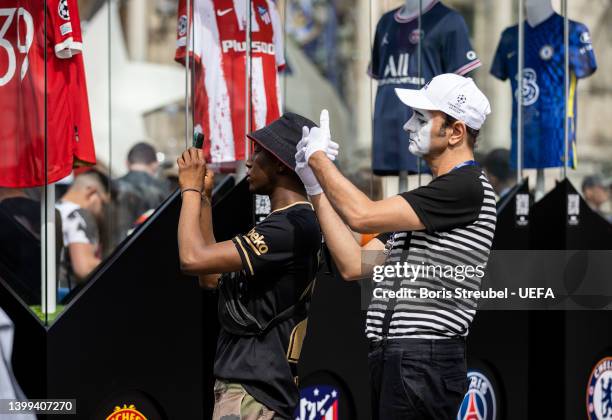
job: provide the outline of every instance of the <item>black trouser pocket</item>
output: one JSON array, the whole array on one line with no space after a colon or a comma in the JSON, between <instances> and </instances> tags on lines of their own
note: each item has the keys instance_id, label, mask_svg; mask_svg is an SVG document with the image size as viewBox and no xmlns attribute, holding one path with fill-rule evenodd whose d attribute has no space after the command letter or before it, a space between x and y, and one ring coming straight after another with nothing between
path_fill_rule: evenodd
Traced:
<instances>
[{"instance_id":1,"label":"black trouser pocket","mask_svg":"<svg viewBox=\"0 0 612 420\"><path fill-rule=\"evenodd\" d=\"M463 373L456 373L458 374L446 375L442 377L442 381L446 390L450 393L456 393L460 394L462 398L467 391L468 387L468 383L467 374Z\"/></svg>"}]
</instances>

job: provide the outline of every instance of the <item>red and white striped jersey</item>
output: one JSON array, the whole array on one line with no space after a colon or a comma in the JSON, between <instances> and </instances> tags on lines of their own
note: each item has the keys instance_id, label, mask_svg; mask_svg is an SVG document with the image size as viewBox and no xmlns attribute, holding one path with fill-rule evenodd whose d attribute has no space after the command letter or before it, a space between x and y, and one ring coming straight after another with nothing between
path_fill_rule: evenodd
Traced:
<instances>
[{"instance_id":1,"label":"red and white striped jersey","mask_svg":"<svg viewBox=\"0 0 612 420\"><path fill-rule=\"evenodd\" d=\"M278 72L285 65L281 24L274 0L251 0L251 127L245 131L246 20L249 12L246 0L189 0L194 10L188 14L185 0L179 0L176 61L185 64L187 39L190 43L189 54L193 68L194 119L194 126L200 125L206 139L204 149L207 161L215 163L230 162L245 159L245 133L262 127L278 118L281 112L281 102ZM193 32L188 36L188 31L192 28Z\"/></svg>"}]
</instances>

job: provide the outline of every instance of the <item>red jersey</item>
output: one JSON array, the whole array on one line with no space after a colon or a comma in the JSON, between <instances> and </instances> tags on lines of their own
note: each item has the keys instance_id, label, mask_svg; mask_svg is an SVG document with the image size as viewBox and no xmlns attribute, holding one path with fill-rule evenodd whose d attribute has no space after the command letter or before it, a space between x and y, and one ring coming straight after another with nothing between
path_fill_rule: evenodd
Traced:
<instances>
[{"instance_id":1,"label":"red jersey","mask_svg":"<svg viewBox=\"0 0 612 420\"><path fill-rule=\"evenodd\" d=\"M184 64L186 55L187 31L192 28L189 52L194 68L194 125L201 127L206 139L204 150L207 161L215 163L229 162L245 159L245 66L247 2L240 0L190 0L193 7L188 24L186 0L179 0L176 60ZM260 128L278 118L281 112L280 90L277 70L285 65L280 18L273 0L252 0L251 21L251 126L248 131Z\"/></svg>"},{"instance_id":2,"label":"red jersey","mask_svg":"<svg viewBox=\"0 0 612 420\"><path fill-rule=\"evenodd\" d=\"M88 135L89 147L76 147L77 132L81 138L81 125L89 126L78 117L83 113L77 110L76 91L82 89L71 84L79 72L74 66L79 64L77 58L81 50L81 41L76 0L48 0L44 2L33 0L3 0L0 10L0 110L0 187L32 187L54 182L68 175L72 170L75 154L84 156L87 163L94 163L92 135ZM45 174L45 144L46 146L47 170Z\"/></svg>"},{"instance_id":3,"label":"red jersey","mask_svg":"<svg viewBox=\"0 0 612 420\"><path fill-rule=\"evenodd\" d=\"M74 16L73 23L73 39L72 48L82 53L74 55L70 61L70 99L71 103L74 128L73 148L74 162L74 166L94 165L96 161L90 115L88 101L88 96L82 48L82 35L77 1L70 0L69 4L71 16Z\"/></svg>"}]
</instances>

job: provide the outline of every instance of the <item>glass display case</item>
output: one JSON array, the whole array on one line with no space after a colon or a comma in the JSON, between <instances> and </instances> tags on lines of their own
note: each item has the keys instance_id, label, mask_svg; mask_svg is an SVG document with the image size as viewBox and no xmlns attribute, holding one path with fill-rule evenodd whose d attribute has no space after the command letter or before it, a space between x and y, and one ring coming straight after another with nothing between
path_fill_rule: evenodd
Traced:
<instances>
[{"instance_id":1,"label":"glass display case","mask_svg":"<svg viewBox=\"0 0 612 420\"><path fill-rule=\"evenodd\" d=\"M2 251L0 277L48 325L109 255L177 188L176 158L202 132L206 158L220 177L241 177L251 149L246 134L278 118L284 112L295 112L317 122L322 108L330 111L332 138L341 145L337 165L348 178L370 197L377 199L427 183L431 176L425 163L408 152L409 135L402 128L411 111L400 106L393 90L398 87L421 88L437 74L452 72L472 77L489 98L493 110L482 130L475 150L500 195L523 176L529 176L537 200L565 176L578 185L585 176L597 175L603 193L591 202L604 216L610 213L608 181L612 175L612 137L602 122L612 112L608 63L611 6L607 2L527 0L516 1L418 0L261 0L224 2L209 0L46 0L38 3L14 0L0 7L0 90L3 107L0 143L0 206Z\"/></svg>"}]
</instances>

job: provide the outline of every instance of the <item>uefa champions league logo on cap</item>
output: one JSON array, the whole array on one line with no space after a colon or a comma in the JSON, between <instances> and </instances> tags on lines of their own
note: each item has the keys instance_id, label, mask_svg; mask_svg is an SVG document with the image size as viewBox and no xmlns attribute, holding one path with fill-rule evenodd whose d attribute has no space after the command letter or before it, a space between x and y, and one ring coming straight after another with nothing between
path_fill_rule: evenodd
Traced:
<instances>
[{"instance_id":1,"label":"uefa champions league logo on cap","mask_svg":"<svg viewBox=\"0 0 612 420\"><path fill-rule=\"evenodd\" d=\"M468 390L459 409L457 416L457 420L496 420L496 399L493 387L491 382L483 373L476 371L468 371L467 377L469 381L469 385Z\"/></svg>"},{"instance_id":2,"label":"uefa champions league logo on cap","mask_svg":"<svg viewBox=\"0 0 612 420\"><path fill-rule=\"evenodd\" d=\"M599 420L612 419L612 357L606 357L598 362L593 369L589 378L587 390L587 397L586 399L588 420Z\"/></svg>"},{"instance_id":3,"label":"uefa champions league logo on cap","mask_svg":"<svg viewBox=\"0 0 612 420\"><path fill-rule=\"evenodd\" d=\"M462 106L460 105L464 105L467 101L467 99L465 95L461 94L457 97L457 105Z\"/></svg>"}]
</instances>

